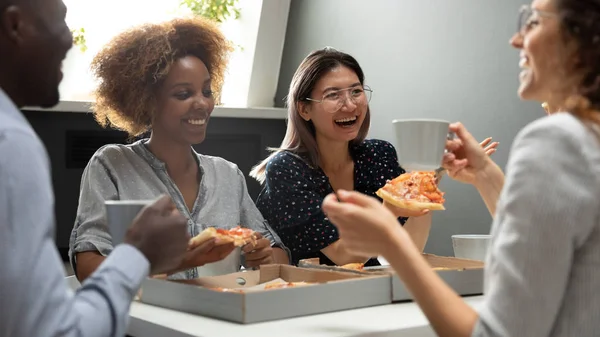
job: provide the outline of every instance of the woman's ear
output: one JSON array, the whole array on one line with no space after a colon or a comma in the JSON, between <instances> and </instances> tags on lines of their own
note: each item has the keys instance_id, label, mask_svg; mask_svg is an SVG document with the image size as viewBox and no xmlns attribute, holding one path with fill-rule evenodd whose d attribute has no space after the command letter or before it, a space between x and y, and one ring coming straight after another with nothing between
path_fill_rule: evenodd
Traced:
<instances>
[{"instance_id":1,"label":"woman's ear","mask_svg":"<svg viewBox=\"0 0 600 337\"><path fill-rule=\"evenodd\" d=\"M311 119L309 113L309 104L308 104L304 102L298 102L297 105L297 110L301 118L308 122Z\"/></svg>"}]
</instances>

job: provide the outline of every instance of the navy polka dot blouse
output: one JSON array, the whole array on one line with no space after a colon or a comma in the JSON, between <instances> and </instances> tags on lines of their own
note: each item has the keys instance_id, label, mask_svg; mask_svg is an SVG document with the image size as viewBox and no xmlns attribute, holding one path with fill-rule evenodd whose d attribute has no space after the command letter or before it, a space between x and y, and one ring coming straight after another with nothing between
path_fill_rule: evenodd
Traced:
<instances>
[{"instance_id":1,"label":"navy polka dot blouse","mask_svg":"<svg viewBox=\"0 0 600 337\"><path fill-rule=\"evenodd\" d=\"M267 163L265 186L257 200L257 207L291 252L293 265L303 259L319 257L322 264L335 265L332 261L319 251L338 240L337 229L325 216L321 208L322 200L333 191L326 174L319 168L313 168L298 155L285 151L277 154ZM350 152L354 160L354 187L356 191L378 198L375 193L380 187L384 186L387 180L392 179L405 172L399 165L395 148L388 142L380 140L365 140L361 144L351 147ZM365 265L378 265L377 259L372 259ZM404 224L407 218L399 218L400 223Z\"/></svg>"}]
</instances>

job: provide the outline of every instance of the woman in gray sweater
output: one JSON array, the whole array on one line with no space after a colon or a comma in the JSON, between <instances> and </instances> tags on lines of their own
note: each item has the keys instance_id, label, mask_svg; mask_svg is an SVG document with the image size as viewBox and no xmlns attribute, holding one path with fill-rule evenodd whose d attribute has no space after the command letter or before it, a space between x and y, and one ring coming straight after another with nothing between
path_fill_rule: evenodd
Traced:
<instances>
[{"instance_id":1,"label":"woman in gray sweater","mask_svg":"<svg viewBox=\"0 0 600 337\"><path fill-rule=\"evenodd\" d=\"M600 0L534 0L531 6L522 7L520 29L511 40L512 46L520 50L519 97L546 103L565 112L555 112L530 124L521 131L514 141L506 171L506 180L499 167L486 156L473 138L461 124L451 126L461 142L451 142L448 147L454 153L446 155L445 164L453 178L475 185L494 217L491 247L486 261L484 302L478 312L468 305L432 271L403 229L395 225L395 217L375 200L357 193L340 191L336 196L330 196L324 201L323 209L339 230L340 236L357 251L372 255L382 254L395 269L440 336L598 336L600 329L600 208L600 24Z\"/></svg>"}]
</instances>

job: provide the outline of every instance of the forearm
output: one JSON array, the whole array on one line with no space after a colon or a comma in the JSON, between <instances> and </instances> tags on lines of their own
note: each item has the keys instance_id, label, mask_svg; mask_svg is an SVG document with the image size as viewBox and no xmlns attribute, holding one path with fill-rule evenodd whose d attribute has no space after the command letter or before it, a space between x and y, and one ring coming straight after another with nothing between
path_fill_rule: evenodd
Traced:
<instances>
[{"instance_id":1,"label":"forearm","mask_svg":"<svg viewBox=\"0 0 600 337\"><path fill-rule=\"evenodd\" d=\"M101 264L96 272L90 275L88 279L76 293L71 315L75 315L78 320L69 335L100 336L107 335L107 331L111 331L111 335L123 335L127 327L129 307L143 280L148 274L149 264L145 257L136 249L131 246L123 246L116 250ZM107 315L102 315L103 311Z\"/></svg>"},{"instance_id":2,"label":"forearm","mask_svg":"<svg viewBox=\"0 0 600 337\"><path fill-rule=\"evenodd\" d=\"M49 237L43 251L34 260L28 282L18 287L9 284L1 284L6 289L12 288L14 293L13 298L24 313L18 318L5 323L0 318L0 326L6 326L16 336L77 336L81 337L122 336L126 333L130 304L142 281L148 273L149 263L140 253L133 252L134 248L126 247L114 251L115 255L107 259L82 285L75 294L66 286L61 262L53 242ZM11 299L2 298L11 304ZM5 319L11 319L9 314Z\"/></svg>"},{"instance_id":3,"label":"forearm","mask_svg":"<svg viewBox=\"0 0 600 337\"><path fill-rule=\"evenodd\" d=\"M404 223L404 228L408 233L416 247L421 252L423 251L427 242L431 227L432 219L431 214L427 214L422 216L409 218L405 224Z\"/></svg>"},{"instance_id":4,"label":"forearm","mask_svg":"<svg viewBox=\"0 0 600 337\"><path fill-rule=\"evenodd\" d=\"M288 255L286 251L278 247L273 247L272 255L275 264L290 264L290 261Z\"/></svg>"},{"instance_id":5,"label":"forearm","mask_svg":"<svg viewBox=\"0 0 600 337\"><path fill-rule=\"evenodd\" d=\"M496 206L501 192L504 185L504 174L498 165L494 163L490 158L489 160L489 165L482 172L478 174L474 185L479 193L490 213L494 218L496 211Z\"/></svg>"},{"instance_id":6,"label":"forearm","mask_svg":"<svg viewBox=\"0 0 600 337\"><path fill-rule=\"evenodd\" d=\"M82 283L92 274L93 274L106 258L97 251L88 251L84 252L76 253L76 275L79 281Z\"/></svg>"},{"instance_id":7,"label":"forearm","mask_svg":"<svg viewBox=\"0 0 600 337\"><path fill-rule=\"evenodd\" d=\"M413 243L395 234L393 248L383 254L384 258L390 263L418 304L430 322L433 328L439 336L457 337L470 336L477 321L478 317L477 313L458 296L436 273L423 258L421 253Z\"/></svg>"}]
</instances>

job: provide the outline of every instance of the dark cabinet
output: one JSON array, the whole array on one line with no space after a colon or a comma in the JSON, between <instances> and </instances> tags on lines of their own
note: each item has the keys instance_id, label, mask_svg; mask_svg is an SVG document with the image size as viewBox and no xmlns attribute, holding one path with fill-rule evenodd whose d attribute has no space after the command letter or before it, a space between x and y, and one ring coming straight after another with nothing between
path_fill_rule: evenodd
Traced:
<instances>
[{"instance_id":1,"label":"dark cabinet","mask_svg":"<svg viewBox=\"0 0 600 337\"><path fill-rule=\"evenodd\" d=\"M57 224L56 243L64 259L67 253L70 233L74 222L78 200L81 175L89 159L98 148L106 144L115 143L129 143L126 133L108 129L104 129L97 125L91 114L75 112L23 111L25 115L46 146L51 161L52 177L56 203L56 220ZM247 175L252 167L268 155L266 147L278 147L285 133L285 120L280 119L231 118L211 117L206 140L201 144L194 146L197 151L204 154L222 157L237 164L246 177L249 193L254 200L260 191L260 185Z\"/></svg>"}]
</instances>

